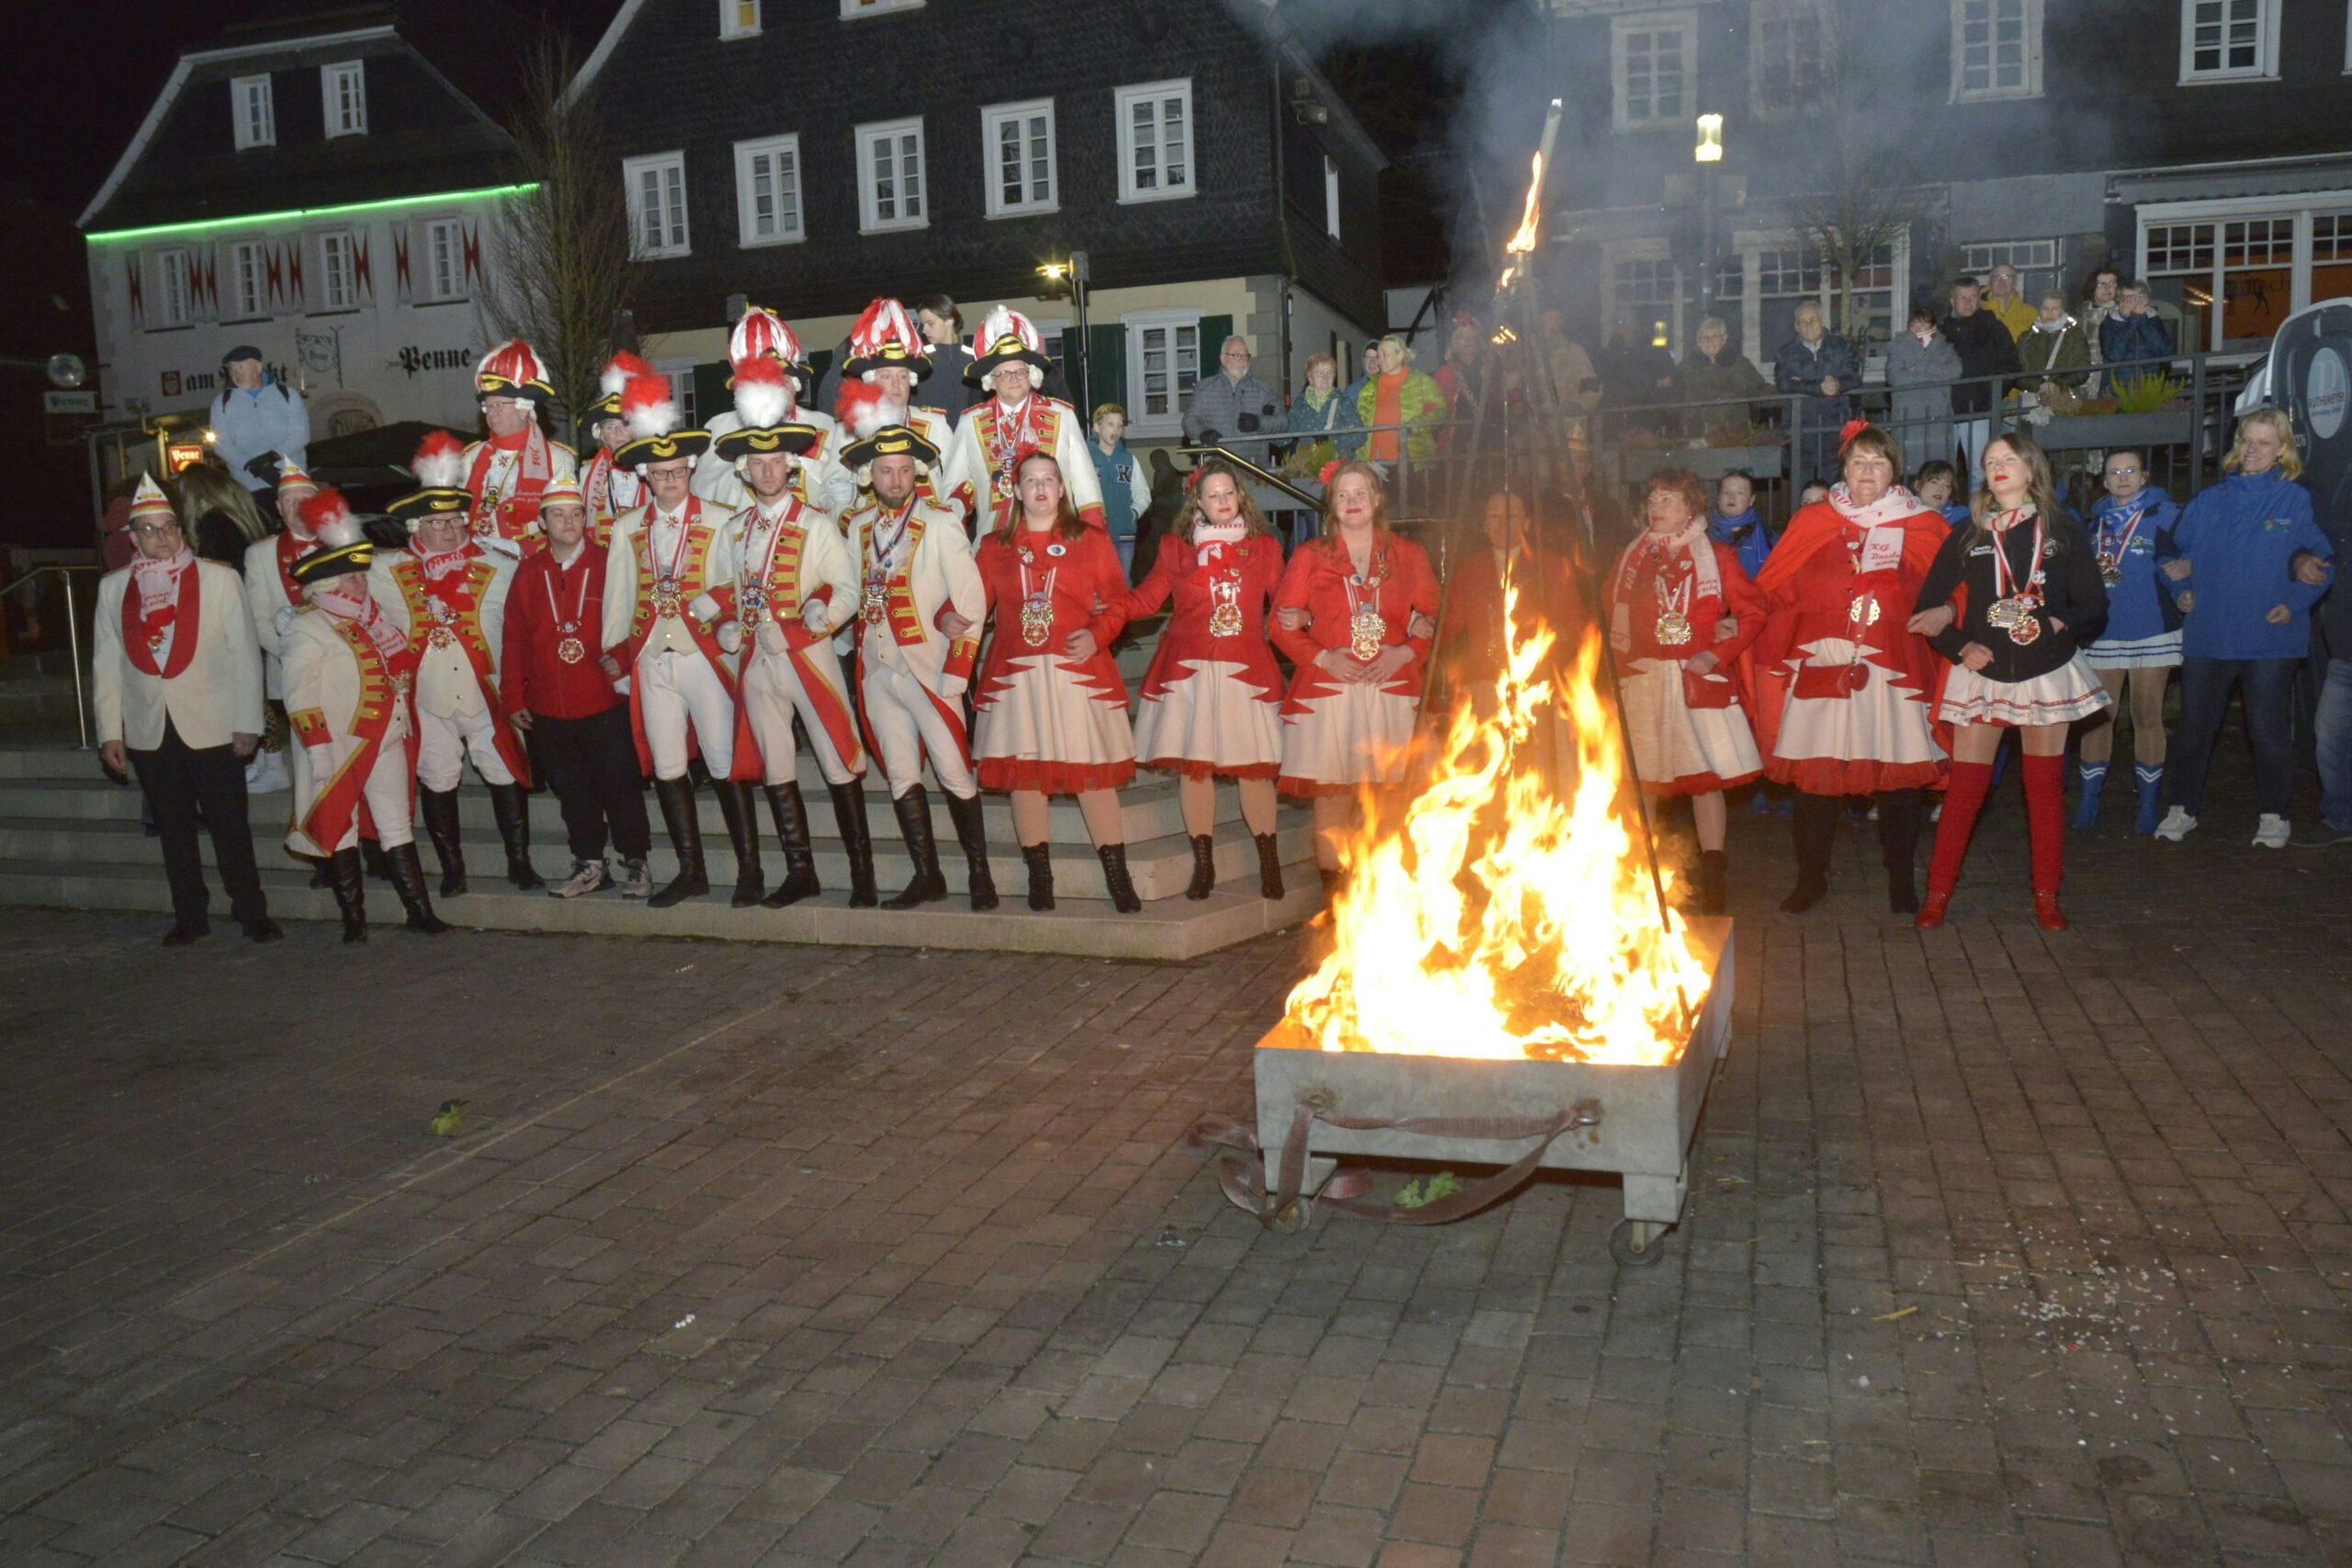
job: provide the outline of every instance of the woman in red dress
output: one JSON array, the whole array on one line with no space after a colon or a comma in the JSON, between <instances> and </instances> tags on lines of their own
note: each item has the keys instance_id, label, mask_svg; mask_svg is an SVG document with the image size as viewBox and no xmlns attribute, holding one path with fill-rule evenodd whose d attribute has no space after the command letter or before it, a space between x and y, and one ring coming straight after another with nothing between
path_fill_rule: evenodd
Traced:
<instances>
[{"instance_id":1,"label":"woman in red dress","mask_svg":"<svg viewBox=\"0 0 2352 1568\"><path fill-rule=\"evenodd\" d=\"M1181 809L1195 862L1187 898L1206 899L1215 886L1215 778L1236 779L1244 819L1256 843L1264 898L1283 897L1275 820L1281 751L1281 677L1267 639L1266 609L1284 570L1279 541L1230 465L1212 458L1194 470L1192 501L1172 522L1145 581L1127 594L1126 620L1136 621L1173 600L1173 609L1145 679L1134 739L1143 766L1178 774Z\"/></svg>"},{"instance_id":2,"label":"woman in red dress","mask_svg":"<svg viewBox=\"0 0 2352 1568\"><path fill-rule=\"evenodd\" d=\"M1499 486L1483 497L1476 513L1488 547L1465 556L1449 570L1436 654L1453 704L1469 703L1483 716L1496 705L1495 684L1501 671L1505 578L1515 594L1514 639L1521 642L1543 626L1556 634L1558 656L1573 657L1584 630L1586 616L1576 557L1568 553L1533 554L1529 546L1530 507L1522 494Z\"/></svg>"},{"instance_id":3,"label":"woman in red dress","mask_svg":"<svg viewBox=\"0 0 2352 1568\"><path fill-rule=\"evenodd\" d=\"M1274 644L1297 667L1284 704L1281 790L1313 798L1317 861L1329 887L1339 879L1339 845L1356 790L1402 783L1440 595L1426 555L1417 544L1390 533L1378 473L1368 462L1342 464L1329 479L1321 536L1296 548L1277 591Z\"/></svg>"},{"instance_id":4,"label":"woman in red dress","mask_svg":"<svg viewBox=\"0 0 2352 1568\"><path fill-rule=\"evenodd\" d=\"M1826 895L1834 835L1846 796L1875 795L1890 908L1898 914L1917 914L1916 851L1922 813L1919 791L1942 778L1949 760L1931 732L1930 716L1948 666L1907 626L1922 583L1949 530L1942 517L1897 484L1901 450L1885 433L1857 420L1847 427L1841 456L1843 477L1825 499L1800 508L1756 581L1770 608L1755 656L1768 776L1798 791L1793 821L1799 880L1781 907L1792 914L1813 908Z\"/></svg>"},{"instance_id":5,"label":"woman in red dress","mask_svg":"<svg viewBox=\"0 0 2352 1568\"><path fill-rule=\"evenodd\" d=\"M983 537L975 554L993 626L974 694L973 753L981 787L1010 792L1015 828L1029 874L1029 907L1040 910L1054 908L1048 796L1075 794L1101 860L1114 906L1124 914L1141 909L1125 862L1123 816L1116 791L1135 774L1135 750L1123 681L1107 649L1125 622L1126 581L1114 546L1100 522L1083 523L1072 507L1055 457L1033 449L1013 462L1014 501L1002 525Z\"/></svg>"},{"instance_id":6,"label":"woman in red dress","mask_svg":"<svg viewBox=\"0 0 2352 1568\"><path fill-rule=\"evenodd\" d=\"M1741 694L1739 658L1763 632L1767 605L1740 567L1735 549L1707 538L1707 492L1695 473L1667 468L1648 478L1644 502L1647 529L1623 551L1606 592L1611 649L1617 662L1626 728L1645 796L1690 796L1700 853L1701 913L1724 914L1726 879L1724 791L1758 777L1762 768Z\"/></svg>"}]
</instances>

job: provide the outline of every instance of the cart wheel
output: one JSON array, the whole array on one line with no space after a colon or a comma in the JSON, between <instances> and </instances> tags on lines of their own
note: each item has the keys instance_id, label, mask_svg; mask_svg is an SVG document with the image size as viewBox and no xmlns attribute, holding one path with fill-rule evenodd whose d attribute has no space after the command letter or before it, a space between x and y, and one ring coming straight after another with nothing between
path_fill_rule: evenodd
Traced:
<instances>
[{"instance_id":1,"label":"cart wheel","mask_svg":"<svg viewBox=\"0 0 2352 1568\"><path fill-rule=\"evenodd\" d=\"M1651 1268L1662 1261L1667 1226L1656 1223L1623 1219L1613 1227L1609 1237L1609 1249L1613 1259L1622 1267Z\"/></svg>"}]
</instances>

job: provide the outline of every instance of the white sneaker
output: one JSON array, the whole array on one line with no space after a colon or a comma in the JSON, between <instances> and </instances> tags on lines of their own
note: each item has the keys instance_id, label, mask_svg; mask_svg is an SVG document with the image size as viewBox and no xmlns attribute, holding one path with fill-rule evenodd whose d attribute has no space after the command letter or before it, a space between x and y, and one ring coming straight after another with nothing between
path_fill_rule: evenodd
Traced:
<instances>
[{"instance_id":1,"label":"white sneaker","mask_svg":"<svg viewBox=\"0 0 2352 1568\"><path fill-rule=\"evenodd\" d=\"M2169 807L2168 813L2154 833L2155 839L2169 841L2179 841L2197 828L2199 819L2179 805Z\"/></svg>"},{"instance_id":2,"label":"white sneaker","mask_svg":"<svg viewBox=\"0 0 2352 1568\"><path fill-rule=\"evenodd\" d=\"M290 789L290 780L281 752L257 750L245 769L248 794L267 794Z\"/></svg>"},{"instance_id":3,"label":"white sneaker","mask_svg":"<svg viewBox=\"0 0 2352 1568\"><path fill-rule=\"evenodd\" d=\"M2288 846L2292 837L2289 819L2282 816L2266 813L2260 816L2257 828L2252 841L2255 846L2268 849L2280 849Z\"/></svg>"},{"instance_id":4,"label":"white sneaker","mask_svg":"<svg viewBox=\"0 0 2352 1568\"><path fill-rule=\"evenodd\" d=\"M649 864L647 860L623 860L621 888L624 898L649 898L653 891Z\"/></svg>"},{"instance_id":5,"label":"white sneaker","mask_svg":"<svg viewBox=\"0 0 2352 1568\"><path fill-rule=\"evenodd\" d=\"M614 886L604 861L600 858L593 861L576 860L572 874L565 882L549 889L549 897L569 899L601 891Z\"/></svg>"}]
</instances>

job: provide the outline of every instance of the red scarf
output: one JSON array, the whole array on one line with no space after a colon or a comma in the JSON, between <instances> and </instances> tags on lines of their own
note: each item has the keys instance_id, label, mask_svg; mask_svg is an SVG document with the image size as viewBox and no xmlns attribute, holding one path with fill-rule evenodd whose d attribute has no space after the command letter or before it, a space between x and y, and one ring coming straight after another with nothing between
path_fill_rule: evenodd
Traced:
<instances>
[{"instance_id":1,"label":"red scarf","mask_svg":"<svg viewBox=\"0 0 2352 1568\"><path fill-rule=\"evenodd\" d=\"M122 604L122 631L125 649L133 666L142 673L168 680L181 675L192 661L197 649L201 603L200 575L195 556L185 546L170 559L157 562L142 556L133 563Z\"/></svg>"}]
</instances>

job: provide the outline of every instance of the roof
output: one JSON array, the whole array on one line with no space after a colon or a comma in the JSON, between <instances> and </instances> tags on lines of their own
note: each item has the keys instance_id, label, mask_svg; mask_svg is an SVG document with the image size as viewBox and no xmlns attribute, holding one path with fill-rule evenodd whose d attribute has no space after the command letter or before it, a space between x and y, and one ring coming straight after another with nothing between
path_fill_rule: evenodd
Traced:
<instances>
[{"instance_id":1,"label":"roof","mask_svg":"<svg viewBox=\"0 0 2352 1568\"><path fill-rule=\"evenodd\" d=\"M389 6L367 6L231 28L183 54L132 139L76 223L87 232L164 226L320 207L348 205L503 185L520 177L515 144L483 105L503 99L520 73L515 51L481 48L483 38L528 39L526 26L471 28L464 43L424 7L413 17ZM331 139L288 133L320 114L316 92L300 100L281 76L277 107L279 138L277 146L234 151L230 144L227 83L241 76L299 73L353 58L368 62L368 134Z\"/></svg>"}]
</instances>

